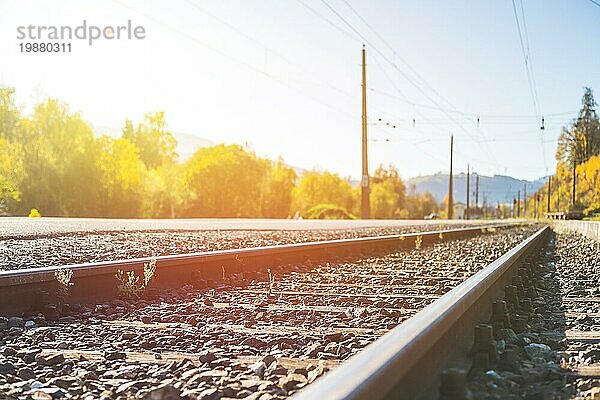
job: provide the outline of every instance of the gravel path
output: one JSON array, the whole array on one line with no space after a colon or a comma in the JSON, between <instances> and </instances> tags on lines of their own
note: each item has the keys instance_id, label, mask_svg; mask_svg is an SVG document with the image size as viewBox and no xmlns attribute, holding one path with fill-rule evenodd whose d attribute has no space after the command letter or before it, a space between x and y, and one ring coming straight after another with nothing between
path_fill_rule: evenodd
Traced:
<instances>
[{"instance_id":1,"label":"gravel path","mask_svg":"<svg viewBox=\"0 0 600 400\"><path fill-rule=\"evenodd\" d=\"M0 270L46 267L97 261L107 261L121 259L239 248L335 239L393 234L462 227L467 225L438 223L434 225L410 225L397 227L307 231L297 230L282 231L278 230L266 231L215 231L127 231L94 233L82 232L65 235L28 238L0 238Z\"/></svg>"},{"instance_id":2,"label":"gravel path","mask_svg":"<svg viewBox=\"0 0 600 400\"><path fill-rule=\"evenodd\" d=\"M520 276L526 276L520 289L518 281L513 288L516 296L507 292L504 305L508 310L508 323L503 312L496 313L492 318L495 340L474 346L474 366L469 375L469 387L475 399L599 399L600 393L600 243L573 233L561 233L554 236L549 243L527 262Z\"/></svg>"},{"instance_id":3,"label":"gravel path","mask_svg":"<svg viewBox=\"0 0 600 400\"><path fill-rule=\"evenodd\" d=\"M0 319L0 393L11 399L21 397L53 398L120 399L135 398L240 399L261 400L285 398L336 366L520 242L535 231L534 226L499 231L468 239L438 243L430 247L355 260L343 260L315 265L309 263L276 267L269 271L225 276L223 281L211 286L202 282L176 290L150 291L144 299L131 301L119 300L91 306L64 305L62 317L52 322L42 314Z\"/></svg>"}]
</instances>

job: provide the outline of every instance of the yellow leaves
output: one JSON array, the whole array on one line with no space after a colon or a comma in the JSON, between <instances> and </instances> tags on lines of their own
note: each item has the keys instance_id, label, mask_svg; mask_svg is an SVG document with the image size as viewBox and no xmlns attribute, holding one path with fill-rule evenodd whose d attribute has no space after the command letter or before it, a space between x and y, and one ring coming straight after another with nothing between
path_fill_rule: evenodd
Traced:
<instances>
[{"instance_id":1,"label":"yellow leaves","mask_svg":"<svg viewBox=\"0 0 600 400\"><path fill-rule=\"evenodd\" d=\"M327 172L319 172L313 171L305 174L293 191L293 207L295 212L297 210L302 212L320 204L327 204L344 208L346 210L351 210L355 201L353 189L348 180L342 179L338 175Z\"/></svg>"},{"instance_id":2,"label":"yellow leaves","mask_svg":"<svg viewBox=\"0 0 600 400\"><path fill-rule=\"evenodd\" d=\"M102 150L99 167L105 178L105 182L113 185L123 190L127 190L135 188L140 185L144 172L144 167L139 157L139 152L136 146L127 139L122 138L118 139L114 139L104 135L101 139Z\"/></svg>"},{"instance_id":3,"label":"yellow leaves","mask_svg":"<svg viewBox=\"0 0 600 400\"><path fill-rule=\"evenodd\" d=\"M7 142L7 140L0 138L0 214L7 203L17 201L20 199L21 193L18 189L20 178L22 175L22 161L19 156L18 146Z\"/></svg>"},{"instance_id":4,"label":"yellow leaves","mask_svg":"<svg viewBox=\"0 0 600 400\"><path fill-rule=\"evenodd\" d=\"M218 145L199 149L183 166L183 184L186 195L187 215L202 217L254 217L260 214L264 183L266 178L269 165L263 160L257 157L253 152L247 151L239 145Z\"/></svg>"},{"instance_id":5,"label":"yellow leaves","mask_svg":"<svg viewBox=\"0 0 600 400\"><path fill-rule=\"evenodd\" d=\"M122 132L122 137L129 140L137 146L142 162L149 168L156 168L176 161L177 157L175 150L177 143L171 132L167 130L167 126L164 112L147 113L142 121L134 130L132 121L127 120Z\"/></svg>"},{"instance_id":6,"label":"yellow leaves","mask_svg":"<svg viewBox=\"0 0 600 400\"><path fill-rule=\"evenodd\" d=\"M401 194L394 190L392 182L384 181L383 182L373 183L370 194L371 212L373 218L392 218L398 207L399 200Z\"/></svg>"}]
</instances>

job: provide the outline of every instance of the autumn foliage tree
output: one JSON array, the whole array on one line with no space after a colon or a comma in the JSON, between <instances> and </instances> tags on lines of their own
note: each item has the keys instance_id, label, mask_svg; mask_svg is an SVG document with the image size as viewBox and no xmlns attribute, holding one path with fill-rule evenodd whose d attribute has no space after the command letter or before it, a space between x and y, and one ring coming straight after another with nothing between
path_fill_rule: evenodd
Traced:
<instances>
[{"instance_id":1,"label":"autumn foliage tree","mask_svg":"<svg viewBox=\"0 0 600 400\"><path fill-rule=\"evenodd\" d=\"M596 111L597 103L595 102L591 88L585 87L582 102L582 107L577 118L567 127L563 128L559 138L556 155L557 160L562 163L573 164L578 164L587 161L590 157L600 154L600 123Z\"/></svg>"},{"instance_id":2,"label":"autumn foliage tree","mask_svg":"<svg viewBox=\"0 0 600 400\"><path fill-rule=\"evenodd\" d=\"M589 215L600 214L600 121L596 112L597 104L594 99L592 90L586 86L582 99L582 105L578 117L567 126L562 129L557 147L556 158L558 162L556 172L552 177L550 185L546 184L533 195L527 199L529 217L536 216L543 216L548 210L548 195L550 199L549 206L551 212L559 212L571 210L577 210L582 211ZM572 192L574 178L576 183L575 188L575 203L573 203Z\"/></svg>"},{"instance_id":3,"label":"autumn foliage tree","mask_svg":"<svg viewBox=\"0 0 600 400\"><path fill-rule=\"evenodd\" d=\"M31 115L25 116L15 104L15 89L0 87L0 215L28 215L34 207L45 216L92 217L136 217L159 218L186 217L258 217L281 218L300 215L310 218L351 218L359 212L358 189L349 180L325 171L309 171L300 176L280 159L275 161L259 157L250 149L236 145L217 145L198 149L188 160L180 160L176 152L177 142L169 129L164 112L147 113L138 123L127 119L119 136L95 131L79 114L70 110L67 104L51 98L36 105ZM392 166L379 166L373 176L370 196L374 218L421 218L423 213L431 209L428 197L407 196L399 172Z\"/></svg>"},{"instance_id":4,"label":"autumn foliage tree","mask_svg":"<svg viewBox=\"0 0 600 400\"><path fill-rule=\"evenodd\" d=\"M293 190L293 210L303 214L313 207L321 205L330 205L335 207L339 207L347 211L353 208L355 201L355 195L349 180L343 179L336 174L325 172L312 171L304 174L297 185Z\"/></svg>"}]
</instances>

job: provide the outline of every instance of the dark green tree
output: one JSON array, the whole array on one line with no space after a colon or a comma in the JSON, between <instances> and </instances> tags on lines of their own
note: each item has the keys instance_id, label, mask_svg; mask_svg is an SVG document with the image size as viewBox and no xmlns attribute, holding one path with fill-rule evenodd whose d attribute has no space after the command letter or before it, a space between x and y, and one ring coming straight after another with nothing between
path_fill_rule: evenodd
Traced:
<instances>
[{"instance_id":1,"label":"dark green tree","mask_svg":"<svg viewBox=\"0 0 600 400\"><path fill-rule=\"evenodd\" d=\"M557 161L570 164L574 163L579 164L585 162L592 156L600 154L600 122L596 110L597 104L594 99L593 93L591 88L585 86L582 101L582 106L578 118L573 121L569 127L564 127L559 137L556 155Z\"/></svg>"}]
</instances>

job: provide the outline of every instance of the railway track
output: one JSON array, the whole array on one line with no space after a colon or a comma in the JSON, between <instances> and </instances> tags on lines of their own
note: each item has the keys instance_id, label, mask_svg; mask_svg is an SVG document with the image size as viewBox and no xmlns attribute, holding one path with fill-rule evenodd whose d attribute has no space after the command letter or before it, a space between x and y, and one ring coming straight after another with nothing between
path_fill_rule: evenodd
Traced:
<instances>
[{"instance_id":1,"label":"railway track","mask_svg":"<svg viewBox=\"0 0 600 400\"><path fill-rule=\"evenodd\" d=\"M494 300L499 298L517 270L523 271L526 256L534 257L550 235L548 228L498 226L292 245L157 258L157 274L138 299L117 298L115 271L128 269L141 276L145 259L71 266L73 285L65 292L54 276L56 268L27 271L11 271L0 274L2 314L13 316L0 322L0 391L7 398L54 398L58 397L117 398L191 398L208 399L231 398L266 399L294 396L301 398L437 398L440 374L445 367L468 367L474 321L487 321ZM445 371L445 379L451 383L464 378L462 374Z\"/></svg>"}]
</instances>

